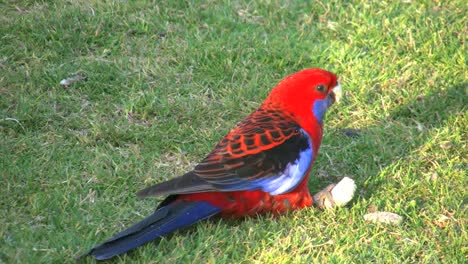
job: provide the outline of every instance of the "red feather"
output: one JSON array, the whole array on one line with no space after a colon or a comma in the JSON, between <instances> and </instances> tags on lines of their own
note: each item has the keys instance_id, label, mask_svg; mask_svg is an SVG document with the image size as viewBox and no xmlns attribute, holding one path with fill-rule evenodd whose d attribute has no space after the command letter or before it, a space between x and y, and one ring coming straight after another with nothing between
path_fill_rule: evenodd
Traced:
<instances>
[{"instance_id":1,"label":"red feather","mask_svg":"<svg viewBox=\"0 0 468 264\"><path fill-rule=\"evenodd\" d=\"M174 179L146 188L138 193L139 197L169 195L153 214L90 250L84 255L92 255L101 260L123 253L159 237L217 214L228 217L241 217L270 212L276 214L311 206L313 202L307 186L308 177L322 140L322 121L326 110L335 98L331 91L337 84L336 75L320 69L308 69L288 76L275 87L262 105L226 135L194 170Z\"/></svg>"},{"instance_id":2,"label":"red feather","mask_svg":"<svg viewBox=\"0 0 468 264\"><path fill-rule=\"evenodd\" d=\"M313 200L308 190L307 183L308 176L306 176L304 181L303 181L292 191L286 194L274 195L259 190L253 191L219 192L210 192L181 195L178 199L186 201L205 201L223 209L221 216L226 217L239 218L247 216L254 216L254 215L267 213L280 214L287 211L300 209L312 206Z\"/></svg>"},{"instance_id":3,"label":"red feather","mask_svg":"<svg viewBox=\"0 0 468 264\"><path fill-rule=\"evenodd\" d=\"M237 158L259 153L277 146L298 133L298 126L305 131L311 137L313 152L318 153L322 138L322 125L311 112L313 102L325 98L337 83L337 77L331 73L317 69L309 69L294 74L286 78L275 87L262 105L244 120L218 143L211 153L195 168L194 172L201 177L207 178L223 176L222 170L212 170L206 169L212 164L226 164L225 159L237 159L235 163L229 164L230 168L245 166L245 163ZM235 217L239 217L267 212L279 213L311 206L313 202L307 186L307 181L311 166L300 184L293 190L288 193L274 196L260 190L252 191L220 192L205 192L181 195L179 199L194 201L207 201L224 209L221 215ZM328 89L326 93L317 92L315 88L320 84L324 84ZM251 179L259 176L252 175Z\"/></svg>"}]
</instances>

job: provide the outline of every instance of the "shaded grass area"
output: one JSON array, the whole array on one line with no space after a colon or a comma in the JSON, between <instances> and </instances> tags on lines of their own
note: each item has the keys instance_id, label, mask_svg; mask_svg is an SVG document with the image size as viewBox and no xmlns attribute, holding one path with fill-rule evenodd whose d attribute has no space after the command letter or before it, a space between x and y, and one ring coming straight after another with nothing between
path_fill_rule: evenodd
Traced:
<instances>
[{"instance_id":1,"label":"shaded grass area","mask_svg":"<svg viewBox=\"0 0 468 264\"><path fill-rule=\"evenodd\" d=\"M266 216L240 221L211 220L120 257L115 262L240 262L251 263L360 262L463 262L466 257L466 191L467 63L466 58L467 8L463 1L440 3L428 1L362 3L358 1L302 2L274 1L248 2L214 1L203 3L174 1L170 3L110 1L7 1L0 4L0 167L5 190L0 195L2 217L0 259L5 262L71 262L76 255L150 213L159 200L137 200L133 193L143 187L182 174L208 153L220 137L260 104L274 85L286 75L307 67L321 67L337 73L346 92L345 101L331 110L326 121L323 145L312 174L310 189L315 192L346 175L355 178L358 184L358 195L349 207L330 212L310 209L275 218ZM399 227L365 223L362 217L370 207L396 212L405 218ZM59 85L60 80L76 74L86 75L86 80L64 87ZM347 137L338 131L345 128L360 129L359 137Z\"/></svg>"}]
</instances>

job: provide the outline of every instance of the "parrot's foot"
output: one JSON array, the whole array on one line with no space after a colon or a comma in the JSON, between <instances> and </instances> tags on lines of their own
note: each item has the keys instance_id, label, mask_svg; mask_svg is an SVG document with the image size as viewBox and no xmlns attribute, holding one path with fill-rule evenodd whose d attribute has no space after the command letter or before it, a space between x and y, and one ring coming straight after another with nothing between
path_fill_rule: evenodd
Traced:
<instances>
[{"instance_id":1,"label":"parrot's foot","mask_svg":"<svg viewBox=\"0 0 468 264\"><path fill-rule=\"evenodd\" d=\"M325 188L317 193L313 196L314 204L320 208L331 208L335 207L335 205L334 200L332 196L331 191L336 185L335 183L329 185Z\"/></svg>"},{"instance_id":2,"label":"parrot's foot","mask_svg":"<svg viewBox=\"0 0 468 264\"><path fill-rule=\"evenodd\" d=\"M325 208L329 208L340 207L345 205L353 198L356 188L356 184L351 178L345 177L337 184L331 184L313 196L314 200L314 204L320 208L324 209Z\"/></svg>"}]
</instances>

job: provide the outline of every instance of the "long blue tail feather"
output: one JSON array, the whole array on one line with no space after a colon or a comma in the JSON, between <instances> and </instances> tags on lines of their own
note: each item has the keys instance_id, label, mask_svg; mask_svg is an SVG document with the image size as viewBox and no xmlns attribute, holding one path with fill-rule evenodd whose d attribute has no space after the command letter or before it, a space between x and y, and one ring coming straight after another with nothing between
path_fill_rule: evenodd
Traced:
<instances>
[{"instance_id":1,"label":"long blue tail feather","mask_svg":"<svg viewBox=\"0 0 468 264\"><path fill-rule=\"evenodd\" d=\"M174 231L188 226L217 214L221 209L206 202L192 202L178 201L167 205L158 209L151 215L127 229L117 234L113 237L85 253L79 257L90 255L94 256L97 260L104 260L131 250L135 248Z\"/></svg>"}]
</instances>

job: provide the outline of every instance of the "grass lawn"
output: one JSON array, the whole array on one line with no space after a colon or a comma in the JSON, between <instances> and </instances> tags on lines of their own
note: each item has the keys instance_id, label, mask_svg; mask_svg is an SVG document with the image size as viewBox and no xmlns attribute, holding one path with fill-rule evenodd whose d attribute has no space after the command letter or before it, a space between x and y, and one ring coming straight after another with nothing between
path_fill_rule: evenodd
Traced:
<instances>
[{"instance_id":1,"label":"grass lawn","mask_svg":"<svg viewBox=\"0 0 468 264\"><path fill-rule=\"evenodd\" d=\"M309 185L313 193L346 175L354 178L358 185L357 195L349 206L333 211L323 211L312 208L275 218L268 216L242 220L210 220L119 257L114 262L166 263L463 263L468 256L467 213L467 179L468 76L466 40L468 6L465 1L374 1L368 4L357 1L207 1L203 4L190 1L7 1L0 2L0 171L3 189L0 195L0 263L56 263L73 262L73 257L151 213L160 199L138 200L134 193L141 188L182 174L203 158L223 135L259 105L276 83L289 74L305 68L318 67L336 72L345 91L344 102L333 106L325 122L324 140ZM400 225L365 223L363 215L375 209L394 212L405 218ZM65 87L59 84L61 80L76 75L86 78ZM342 134L341 129L359 129L359 136L349 137Z\"/></svg>"}]
</instances>

